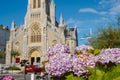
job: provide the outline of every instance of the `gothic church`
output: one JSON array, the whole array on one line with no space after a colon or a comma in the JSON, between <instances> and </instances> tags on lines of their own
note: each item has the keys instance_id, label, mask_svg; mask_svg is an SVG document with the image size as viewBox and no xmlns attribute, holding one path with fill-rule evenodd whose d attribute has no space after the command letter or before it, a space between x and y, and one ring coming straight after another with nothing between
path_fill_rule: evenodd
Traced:
<instances>
[{"instance_id":1,"label":"gothic church","mask_svg":"<svg viewBox=\"0 0 120 80\"><path fill-rule=\"evenodd\" d=\"M12 50L16 50L19 51L20 55L21 56L16 57L15 61L14 62L18 63L22 60L27 59L25 60L29 60L30 64L36 63L40 63L48 59L46 54L47 50L52 44L59 43L66 44L71 49L71 53L72 51L77 45L77 32L76 28L68 28L66 24L63 20L62 16L60 16L60 22L57 22L56 19L56 12L55 7L54 0L28 0L27 12L24 20L24 24L18 27L16 26L14 20L11 25L10 36L9 41L7 41L6 48L6 64L11 64L12 60L11 52Z\"/></svg>"}]
</instances>

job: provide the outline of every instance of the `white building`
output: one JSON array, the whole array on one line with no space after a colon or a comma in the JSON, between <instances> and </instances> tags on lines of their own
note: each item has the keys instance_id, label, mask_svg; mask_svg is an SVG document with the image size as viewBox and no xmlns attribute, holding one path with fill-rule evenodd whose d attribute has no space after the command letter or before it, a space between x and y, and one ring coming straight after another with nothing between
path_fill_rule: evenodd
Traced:
<instances>
[{"instance_id":1,"label":"white building","mask_svg":"<svg viewBox=\"0 0 120 80\"><path fill-rule=\"evenodd\" d=\"M46 53L48 48L54 43L62 43L68 45L71 50L75 48L77 44L77 32L76 28L67 28L67 26L65 22L63 22L63 19L61 15L60 20L59 24L56 20L56 11L55 7L54 0L51 1L47 0L28 0L27 12L25 18L24 23L22 26L18 27L15 26L15 22L13 20L11 27L10 35L10 39L7 43L6 58L6 64L11 64L11 50L16 50L20 52L21 53L20 56L16 57L17 60L18 58L18 63L20 60L27 59L32 64L35 62L40 63L48 59Z\"/></svg>"},{"instance_id":2,"label":"white building","mask_svg":"<svg viewBox=\"0 0 120 80\"><path fill-rule=\"evenodd\" d=\"M9 39L10 34L10 30L6 27L5 27L2 25L0 25L0 50L1 52L5 52L6 50L6 41L10 40Z\"/></svg>"}]
</instances>

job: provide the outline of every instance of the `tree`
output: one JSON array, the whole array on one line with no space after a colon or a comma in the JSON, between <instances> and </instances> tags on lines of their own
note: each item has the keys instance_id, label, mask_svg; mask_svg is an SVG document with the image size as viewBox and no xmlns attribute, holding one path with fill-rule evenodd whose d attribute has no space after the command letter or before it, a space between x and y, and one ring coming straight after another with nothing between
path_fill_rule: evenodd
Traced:
<instances>
[{"instance_id":1,"label":"tree","mask_svg":"<svg viewBox=\"0 0 120 80\"><path fill-rule=\"evenodd\" d=\"M116 27L108 26L108 28L99 29L99 31L93 36L92 37L89 41L89 44L96 48L102 49L103 48L120 48L120 28Z\"/></svg>"},{"instance_id":2,"label":"tree","mask_svg":"<svg viewBox=\"0 0 120 80\"><path fill-rule=\"evenodd\" d=\"M18 56L20 56L20 53L18 51L14 50L12 50L11 53L11 57L14 58L14 61L15 61L15 58Z\"/></svg>"},{"instance_id":3,"label":"tree","mask_svg":"<svg viewBox=\"0 0 120 80\"><path fill-rule=\"evenodd\" d=\"M0 58L4 58L5 57L5 53L0 51Z\"/></svg>"}]
</instances>

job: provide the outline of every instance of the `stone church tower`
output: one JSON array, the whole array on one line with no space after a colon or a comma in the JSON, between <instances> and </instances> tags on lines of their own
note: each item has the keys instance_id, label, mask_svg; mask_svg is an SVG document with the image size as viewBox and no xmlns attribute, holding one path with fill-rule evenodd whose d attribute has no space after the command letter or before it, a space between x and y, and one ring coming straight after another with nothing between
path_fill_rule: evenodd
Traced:
<instances>
[{"instance_id":1,"label":"stone church tower","mask_svg":"<svg viewBox=\"0 0 120 80\"><path fill-rule=\"evenodd\" d=\"M15 25L15 24L14 20L11 25L10 38L6 45L7 45L6 49L6 64L11 64L12 60L11 52L12 50L16 50L19 51L20 55L21 56L16 57L16 63L18 63L22 60L27 59L25 60L29 60L30 64L36 63L40 63L43 61L47 60L47 54L46 56L47 49L51 46L56 43L62 43L67 45L71 49L71 53L72 51L77 45L77 32L76 28L67 28L67 26L65 22L63 20L62 15L61 15L59 24L56 20L56 12L54 0L48 1L50 0L28 0L27 12L25 18L24 24L19 27ZM15 62L14 60L13 62Z\"/></svg>"}]
</instances>

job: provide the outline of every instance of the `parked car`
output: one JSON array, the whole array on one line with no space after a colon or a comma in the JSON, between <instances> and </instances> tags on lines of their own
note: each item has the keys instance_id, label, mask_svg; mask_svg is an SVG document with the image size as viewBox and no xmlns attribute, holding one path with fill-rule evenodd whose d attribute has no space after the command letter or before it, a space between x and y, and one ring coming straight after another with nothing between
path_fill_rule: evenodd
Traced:
<instances>
[{"instance_id":1,"label":"parked car","mask_svg":"<svg viewBox=\"0 0 120 80\"><path fill-rule=\"evenodd\" d=\"M25 67L25 74L30 73L36 73L34 74L39 73L41 72L41 69L39 65L28 65L26 66Z\"/></svg>"}]
</instances>

